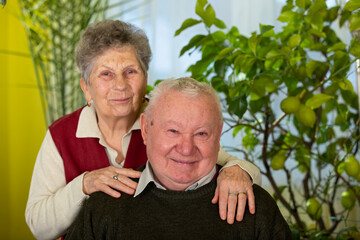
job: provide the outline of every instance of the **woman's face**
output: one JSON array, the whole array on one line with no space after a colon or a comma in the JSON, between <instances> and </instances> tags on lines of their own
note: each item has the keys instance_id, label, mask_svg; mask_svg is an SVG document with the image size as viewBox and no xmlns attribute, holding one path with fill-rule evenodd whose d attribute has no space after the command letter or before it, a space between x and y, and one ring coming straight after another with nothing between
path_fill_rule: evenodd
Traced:
<instances>
[{"instance_id":1,"label":"woman's face","mask_svg":"<svg viewBox=\"0 0 360 240\"><path fill-rule=\"evenodd\" d=\"M146 92L147 81L138 61L133 47L129 46L118 48L113 48L106 51L95 59L91 71L88 86L82 78L81 82L81 86L87 101L93 100L98 115L103 118L122 117L135 118L139 110Z\"/></svg>"}]
</instances>

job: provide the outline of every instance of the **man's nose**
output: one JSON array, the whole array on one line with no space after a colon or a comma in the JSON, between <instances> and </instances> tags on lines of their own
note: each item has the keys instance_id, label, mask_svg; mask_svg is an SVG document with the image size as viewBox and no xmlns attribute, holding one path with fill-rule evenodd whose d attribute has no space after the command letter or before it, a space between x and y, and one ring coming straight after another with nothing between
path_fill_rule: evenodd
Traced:
<instances>
[{"instance_id":1,"label":"man's nose","mask_svg":"<svg viewBox=\"0 0 360 240\"><path fill-rule=\"evenodd\" d=\"M195 143L193 138L194 137L189 134L190 135L183 135L180 140L178 144L177 145L177 151L181 154L185 156L187 156L193 154L195 147Z\"/></svg>"}]
</instances>

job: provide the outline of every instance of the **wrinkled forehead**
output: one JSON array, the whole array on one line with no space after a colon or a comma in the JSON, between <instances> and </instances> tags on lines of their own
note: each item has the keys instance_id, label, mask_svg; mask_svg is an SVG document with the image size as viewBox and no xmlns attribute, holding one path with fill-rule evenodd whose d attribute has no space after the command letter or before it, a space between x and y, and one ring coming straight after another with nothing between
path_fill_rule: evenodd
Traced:
<instances>
[{"instance_id":1,"label":"wrinkled forehead","mask_svg":"<svg viewBox=\"0 0 360 240\"><path fill-rule=\"evenodd\" d=\"M168 121L196 120L200 123L205 124L211 124L220 120L221 116L219 116L219 110L215 100L210 94L205 93L201 93L196 95L184 93L177 91L171 90L161 95L155 105L153 110L153 119L160 118L164 118Z\"/></svg>"}]
</instances>

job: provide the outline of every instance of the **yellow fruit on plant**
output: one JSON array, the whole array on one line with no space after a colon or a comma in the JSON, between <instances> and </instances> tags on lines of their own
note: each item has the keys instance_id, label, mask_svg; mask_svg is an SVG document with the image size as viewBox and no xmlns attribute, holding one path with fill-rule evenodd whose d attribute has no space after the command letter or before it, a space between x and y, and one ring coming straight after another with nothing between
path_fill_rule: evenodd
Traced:
<instances>
[{"instance_id":1,"label":"yellow fruit on plant","mask_svg":"<svg viewBox=\"0 0 360 240\"><path fill-rule=\"evenodd\" d=\"M283 112L284 111L286 113L291 114L289 113L294 113L299 110L300 104L301 104L299 98L292 96L290 96L282 100L280 106Z\"/></svg>"},{"instance_id":2,"label":"yellow fruit on plant","mask_svg":"<svg viewBox=\"0 0 360 240\"><path fill-rule=\"evenodd\" d=\"M357 159L353 156L349 156L345 161L345 172L350 176L356 178L358 175L360 171L360 165Z\"/></svg>"},{"instance_id":3,"label":"yellow fruit on plant","mask_svg":"<svg viewBox=\"0 0 360 240\"><path fill-rule=\"evenodd\" d=\"M360 179L360 170L357 175L357 176L354 177L355 179L359 181Z\"/></svg>"},{"instance_id":4,"label":"yellow fruit on plant","mask_svg":"<svg viewBox=\"0 0 360 240\"><path fill-rule=\"evenodd\" d=\"M275 155L271 160L270 165L272 169L276 170L283 169L284 167L284 165L286 158L285 154L279 153Z\"/></svg>"},{"instance_id":5,"label":"yellow fruit on plant","mask_svg":"<svg viewBox=\"0 0 360 240\"><path fill-rule=\"evenodd\" d=\"M299 122L304 125L308 127L313 127L314 124L316 120L316 115L314 111L309 107L302 104L301 104L298 110L295 114L296 117Z\"/></svg>"},{"instance_id":6,"label":"yellow fruit on plant","mask_svg":"<svg viewBox=\"0 0 360 240\"><path fill-rule=\"evenodd\" d=\"M349 210L353 208L355 204L356 197L352 190L351 189L345 190L347 191L342 192L341 197L341 203L344 208Z\"/></svg>"},{"instance_id":7,"label":"yellow fruit on plant","mask_svg":"<svg viewBox=\"0 0 360 240\"><path fill-rule=\"evenodd\" d=\"M306 211L312 219L316 220L320 218L322 214L322 209L320 204L315 198L311 198L307 200L306 205Z\"/></svg>"}]
</instances>

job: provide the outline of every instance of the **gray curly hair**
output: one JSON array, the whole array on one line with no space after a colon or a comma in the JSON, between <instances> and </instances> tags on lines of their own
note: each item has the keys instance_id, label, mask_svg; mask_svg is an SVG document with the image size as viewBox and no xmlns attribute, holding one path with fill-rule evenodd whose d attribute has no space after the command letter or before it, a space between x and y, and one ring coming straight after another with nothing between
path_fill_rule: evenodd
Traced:
<instances>
[{"instance_id":1,"label":"gray curly hair","mask_svg":"<svg viewBox=\"0 0 360 240\"><path fill-rule=\"evenodd\" d=\"M89 76L95 59L104 52L109 49L126 46L131 46L134 48L138 60L145 76L147 76L147 73L152 54L147 36L143 30L131 24L118 20L106 20L98 22L89 25L82 34L75 51L75 60L82 77L83 77L88 85Z\"/></svg>"}]
</instances>

